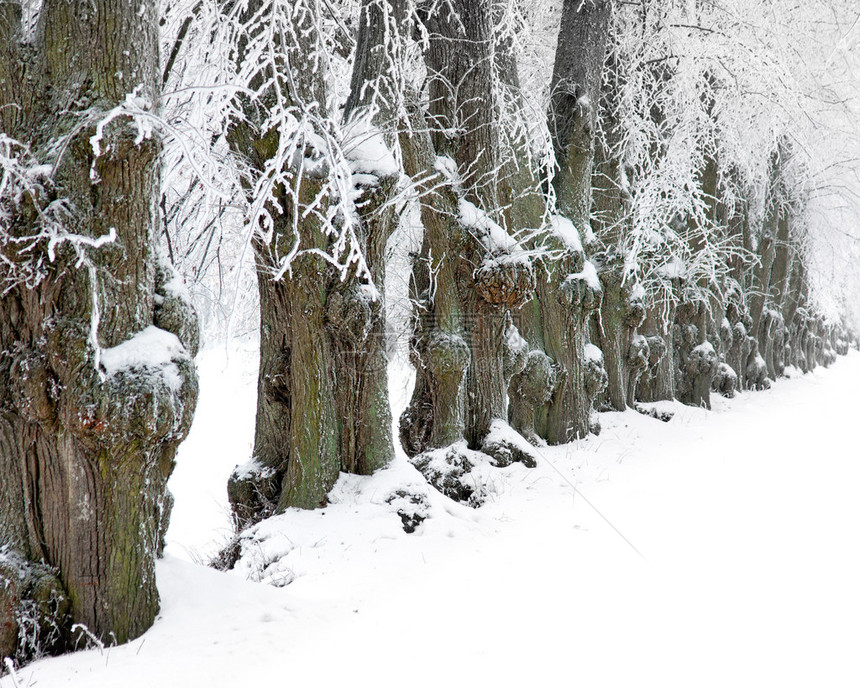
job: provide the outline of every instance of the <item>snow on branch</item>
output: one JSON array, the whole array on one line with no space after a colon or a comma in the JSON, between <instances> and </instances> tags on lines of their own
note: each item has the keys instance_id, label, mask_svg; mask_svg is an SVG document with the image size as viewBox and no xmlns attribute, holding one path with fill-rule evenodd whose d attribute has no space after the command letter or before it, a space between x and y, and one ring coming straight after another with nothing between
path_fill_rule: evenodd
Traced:
<instances>
[{"instance_id":1,"label":"snow on branch","mask_svg":"<svg viewBox=\"0 0 860 688\"><path fill-rule=\"evenodd\" d=\"M0 283L3 295L17 285L22 284L33 289L46 277L49 264L56 262L58 246L69 244L76 255L75 267L93 268L87 250L100 248L115 241L117 237L116 230L112 227L107 234L97 237L77 234L69 230L73 224L74 209L68 199L56 197L51 176L56 165L43 164L34 159L27 145L0 133ZM36 217L35 223L19 224L20 214L24 211Z\"/></svg>"},{"instance_id":2,"label":"snow on branch","mask_svg":"<svg viewBox=\"0 0 860 688\"><path fill-rule=\"evenodd\" d=\"M265 4L250 12L248 3L239 3L223 17L221 40L232 57L222 63L227 73L222 82L242 84L246 90L227 100L224 128L234 150L243 150L246 158L241 170L244 185L246 238L249 244L256 235L268 248L272 279L281 279L291 274L292 263L302 255L323 255L343 278L352 270L370 282L370 273L364 259L354 204L354 173L396 172L396 164L370 129L360 133L354 127L345 133L328 113L325 90L328 55L325 44L333 23L325 21L320 3L305 2ZM325 246L318 245L305 228L310 224L328 238Z\"/></svg>"}]
</instances>

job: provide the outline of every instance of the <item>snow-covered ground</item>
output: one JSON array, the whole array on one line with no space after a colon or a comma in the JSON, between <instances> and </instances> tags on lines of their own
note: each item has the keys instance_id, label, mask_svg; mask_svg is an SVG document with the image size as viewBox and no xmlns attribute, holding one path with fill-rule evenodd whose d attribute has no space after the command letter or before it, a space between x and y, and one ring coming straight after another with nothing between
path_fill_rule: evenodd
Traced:
<instances>
[{"instance_id":1,"label":"snow-covered ground","mask_svg":"<svg viewBox=\"0 0 860 688\"><path fill-rule=\"evenodd\" d=\"M566 446L542 450L537 469L516 466L487 473L488 502L478 511L456 504L429 490L401 456L392 467L371 478L343 477L325 510L289 513L262 525L247 542L240 570L226 575L193 563L209 556L230 535L224 484L232 467L248 458L252 444L255 383L251 352L209 350L201 354L201 400L192 434L182 448L172 486L176 500L166 559L157 566L163 609L152 631L128 645L40 661L0 681L0 686L123 688L232 688L267 685L448 686L606 686L835 687L860 685L860 441L860 354L853 352L830 369L776 383L772 390L716 401L713 412L673 405L676 417L667 424L633 412L603 415L603 434ZM404 485L425 496L428 519L408 536L387 499Z\"/></svg>"}]
</instances>

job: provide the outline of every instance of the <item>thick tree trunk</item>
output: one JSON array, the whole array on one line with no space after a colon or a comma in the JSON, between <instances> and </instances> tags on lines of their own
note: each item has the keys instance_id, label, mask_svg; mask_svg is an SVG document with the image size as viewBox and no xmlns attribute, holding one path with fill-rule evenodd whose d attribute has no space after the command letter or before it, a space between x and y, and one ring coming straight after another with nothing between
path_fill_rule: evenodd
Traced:
<instances>
[{"instance_id":1,"label":"thick tree trunk","mask_svg":"<svg viewBox=\"0 0 860 688\"><path fill-rule=\"evenodd\" d=\"M636 396L642 401L649 402L675 399L676 393L676 374L674 336L674 329L677 313L677 298L681 291L680 280L676 277L671 284L672 292L663 294L654 300L654 304L646 310L646 317L640 330L649 342L649 356L648 369L643 375L642 391Z\"/></svg>"},{"instance_id":2,"label":"thick tree trunk","mask_svg":"<svg viewBox=\"0 0 860 688\"><path fill-rule=\"evenodd\" d=\"M592 409L595 396L605 386L602 365L587 357L587 319L600 302L600 289L586 263L584 251L571 251L568 246L560 245L560 249L567 253L552 266L549 277L539 280L536 299L524 306L521 321L523 333L532 345L545 352L555 364L555 374L548 379L550 384L546 392L550 395L548 403L544 409L536 408L535 427L536 434L551 444L563 444L598 428L592 425Z\"/></svg>"},{"instance_id":3,"label":"thick tree trunk","mask_svg":"<svg viewBox=\"0 0 860 688\"><path fill-rule=\"evenodd\" d=\"M743 251L751 252L750 202L746 194L741 192L740 197L736 199L736 206L727 209L727 230L732 246L735 250L729 258L730 276L740 285L744 284L746 271L748 267L746 255ZM733 170L731 175L738 189L740 186L737 173Z\"/></svg>"},{"instance_id":4,"label":"thick tree trunk","mask_svg":"<svg viewBox=\"0 0 860 688\"><path fill-rule=\"evenodd\" d=\"M96 1L48 0L42 5L35 40L20 51L30 57L9 70L17 46L23 46L20 28L9 20L18 13L8 3L0 6L6 44L0 72L14 77L2 90L5 133L28 144L33 164L52 166L51 178L37 179L21 198L0 198L10 223L4 227L2 280L7 288L0 300L0 472L5 494L0 501L0 587L36 594L49 576L53 610L61 631L57 650L70 640L69 623L82 624L105 641L127 642L149 628L159 607L153 565L169 515L170 499L166 489L176 447L189 429L197 394L196 374L190 357L197 345L193 310L170 287L171 271L158 268L156 254L159 141L145 137L119 108L133 92L138 108L151 111L159 98L157 7L149 0L135 6ZM0 604L0 627L16 628L16 609ZM25 574L8 563L15 558L35 564ZM144 342L148 356L134 354ZM40 235L42 239L22 244L18 241Z\"/></svg>"},{"instance_id":5,"label":"thick tree trunk","mask_svg":"<svg viewBox=\"0 0 860 688\"><path fill-rule=\"evenodd\" d=\"M784 304L783 316L787 333L787 341L786 362L801 370L804 368L803 355L800 341L804 323L801 315L802 309L803 292L805 280L805 268L802 257L798 255L792 262L792 267L788 290Z\"/></svg>"},{"instance_id":6,"label":"thick tree trunk","mask_svg":"<svg viewBox=\"0 0 860 688\"><path fill-rule=\"evenodd\" d=\"M552 385L537 397L552 393L546 409L536 410L535 428L537 434L552 444L564 443L587 434L592 428L591 415L594 396L605 383L597 359L586 357L587 319L600 302L600 286L593 277L593 266L587 262L581 243L590 230L592 169L594 158L596 114L609 31L609 3L601 0L594 3L564 2L551 86L551 99L548 121L558 167L553 182L558 210L563 217L555 219L557 229L569 220L573 226L557 232L554 247L565 256L551 265L549 275L539 282L537 298L523 309L522 329L530 343L547 354L557 367L555 375L546 380ZM543 380L542 366L535 369ZM578 237L572 241L571 232Z\"/></svg>"},{"instance_id":7,"label":"thick tree trunk","mask_svg":"<svg viewBox=\"0 0 860 688\"><path fill-rule=\"evenodd\" d=\"M386 465L394 455L388 387L385 314L384 310L385 250L396 223L394 205L389 203L395 191L397 174L392 171L388 177L377 169L376 180L357 186L356 208L360 222L358 235L372 282L380 292L375 299L361 298L364 286L354 273L337 288L338 297L349 294L349 298L343 298L344 308L329 310L329 325L341 333L336 339L339 356L336 369L339 416L342 420L341 450L344 454L344 468L349 472L368 474ZM346 123L366 121L390 148L395 144L397 126L401 119L404 94L397 92L396 74L400 71L406 31L405 0L363 0L350 93L344 111ZM355 332L354 317L342 318L359 304L370 311L361 319L367 333ZM359 172L364 172L364 162L358 162ZM354 393L349 387L349 380L354 381Z\"/></svg>"},{"instance_id":8,"label":"thick tree trunk","mask_svg":"<svg viewBox=\"0 0 860 688\"><path fill-rule=\"evenodd\" d=\"M416 382L411 402L399 420L401 441L407 454L414 457L430 448L446 447L464 438L464 378L471 359L470 348L466 340L462 316L463 312L456 284L455 257L460 249L461 233L454 219L457 215L457 199L449 186L437 184L432 174L435 163L435 154L424 116L413 107L409 131L400 135L405 173L413 179L427 179L417 190L424 233L420 257L414 264L411 284L412 298L417 305L412 340L410 345L412 361L416 368Z\"/></svg>"},{"instance_id":9,"label":"thick tree trunk","mask_svg":"<svg viewBox=\"0 0 860 688\"><path fill-rule=\"evenodd\" d=\"M748 330L751 320L746 304L743 291L739 283L732 279L729 286L726 290L726 297L724 311L728 331L723 337L723 350L726 362L736 374L737 378L736 389L745 389L745 370L750 348Z\"/></svg>"},{"instance_id":10,"label":"thick tree trunk","mask_svg":"<svg viewBox=\"0 0 860 688\"><path fill-rule=\"evenodd\" d=\"M707 341L707 332L708 304L700 289L694 285L689 285L683 290L681 300L676 309L676 319L673 334L676 394L679 401L688 405L710 407L710 389L718 368L717 354L712 344Z\"/></svg>"},{"instance_id":11,"label":"thick tree trunk","mask_svg":"<svg viewBox=\"0 0 860 688\"><path fill-rule=\"evenodd\" d=\"M791 208L784 208L780 218L768 293L772 313L773 325L771 334L767 338L767 352L766 359L769 375L773 379L783 376L786 359L787 326L784 315L790 284L791 271L795 253L792 240L793 213Z\"/></svg>"},{"instance_id":12,"label":"thick tree trunk","mask_svg":"<svg viewBox=\"0 0 860 688\"><path fill-rule=\"evenodd\" d=\"M661 372L661 364L666 356L668 348L665 341L665 337L657 334L642 334L648 346L646 364L634 392L634 401L651 402L661 400L658 390L658 378Z\"/></svg>"},{"instance_id":13,"label":"thick tree trunk","mask_svg":"<svg viewBox=\"0 0 860 688\"><path fill-rule=\"evenodd\" d=\"M490 3L480 0L452 0L433 9L425 19L430 41L425 56L428 74L429 113L435 151L439 155L450 155L455 162L462 181L462 189L467 200L492 213L498 210L496 174L499 157L498 119L493 89L495 74Z\"/></svg>"},{"instance_id":14,"label":"thick tree trunk","mask_svg":"<svg viewBox=\"0 0 860 688\"><path fill-rule=\"evenodd\" d=\"M384 283L384 247L393 227L392 209L386 206L396 180L396 171L360 158L361 139L386 134L373 128L380 124L392 130L391 71L383 43L389 32L399 32L402 9L398 0L386 3L364 2L360 19L357 54L345 117L355 139L344 142L344 154L358 156L353 163L361 178L355 184L355 236L370 274L361 273L353 266L340 276L320 254L331 253L333 240L322 219L333 199L326 185L326 173L312 168L319 153L305 140L300 146L310 167L295 166L295 159L283 162L293 194L285 192L267 207L275 225L270 233L261 232L254 240L261 308L261 356L254 461L234 471L227 489L240 527L292 506L314 508L324 505L340 471L368 474L387 463L393 455L390 410L388 403L383 297L373 291ZM286 69L304 65L290 80L294 87L280 107L295 107L314 128L324 119L325 87L324 50L316 42L312 28L314 8L310 5L292 15L294 32L282 34L284 43L277 46ZM248 103L242 121L236 123L230 135L234 151L247 158L261 175L277 153L279 138L292 132L264 129L258 103ZM273 279L297 239L299 249L283 279ZM261 22L245 39L250 42L271 18L263 11ZM262 3L252 3L247 17L263 9ZM253 76L261 84L266 74Z\"/></svg>"},{"instance_id":15,"label":"thick tree trunk","mask_svg":"<svg viewBox=\"0 0 860 688\"><path fill-rule=\"evenodd\" d=\"M605 84L601 107L606 114L604 121L605 141L597 147L597 159L593 181L595 231L600 249L595 256L603 297L600 307L591 322L591 337L603 351L608 379L608 384L602 405L620 411L624 410L635 394L636 382L647 364L647 355L635 330L644 323L645 307L637 294L640 290L633 275L625 272L625 237L629 230L629 196L625 187L622 163L613 147L621 134L616 118L617 103L611 85ZM634 382L632 391L627 389L630 382Z\"/></svg>"},{"instance_id":16,"label":"thick tree trunk","mask_svg":"<svg viewBox=\"0 0 860 688\"><path fill-rule=\"evenodd\" d=\"M471 203L490 221L505 224L506 218L499 210L499 137L497 108L492 82L497 76L493 57L492 20L489 3L478 0L456 0L449 6L441 6L425 20L431 38L425 58L429 74L430 117L436 154L452 156L461 182L462 202ZM465 438L470 448L481 448L493 422L507 419L507 382L504 372L504 355L507 313L531 297L534 286L532 269L529 263L510 255L512 240L503 237L501 245L492 237L489 229L467 227L461 217L454 242L457 252L452 271L463 319L463 328L470 351L470 362L465 374Z\"/></svg>"},{"instance_id":17,"label":"thick tree trunk","mask_svg":"<svg viewBox=\"0 0 860 688\"><path fill-rule=\"evenodd\" d=\"M762 326L763 316L768 304L768 293L771 282L771 274L782 227L784 192L781 176L783 167L782 158L782 146L779 154L774 154L771 162L770 175L770 185L766 201L767 205L761 233L757 243L756 254L759 262L751 270L750 296L749 303L752 326L750 335L757 338L761 351L766 347L767 342L762 336Z\"/></svg>"},{"instance_id":18,"label":"thick tree trunk","mask_svg":"<svg viewBox=\"0 0 860 688\"><path fill-rule=\"evenodd\" d=\"M592 320L592 340L598 342L605 358L605 364L608 377L608 385L605 395L609 407L615 410L622 411L632 404L638 379L647 365L648 352L636 330L643 324L646 314L644 304L635 291L636 287L632 277L625 283L620 257L613 253L604 253L598 260L598 272L603 294L600 309Z\"/></svg>"},{"instance_id":19,"label":"thick tree trunk","mask_svg":"<svg viewBox=\"0 0 860 688\"><path fill-rule=\"evenodd\" d=\"M556 195L558 211L573 222L575 227L582 233L589 226L591 217L591 188L595 149L595 122L603 73L603 64L609 39L610 1L604 0L586 3L576 0L564 0L560 31L557 46L551 88L549 125L558 168L553 183Z\"/></svg>"},{"instance_id":20,"label":"thick tree trunk","mask_svg":"<svg viewBox=\"0 0 860 688\"><path fill-rule=\"evenodd\" d=\"M410 352L417 374L412 400L399 421L403 447L430 482L451 497L474 504L481 503L471 479L463 477L473 466L467 448L484 451L500 466L516 461L533 462L529 454L492 430L507 425L509 383L525 364L526 346L511 323L510 314L532 296L535 280L530 262L518 254L520 246L509 236L509 225L522 217L523 207L515 203L502 209L501 200L512 201L511 189L529 175L519 175L500 153L500 137L494 81L497 77L489 4L474 0L457 0L435 8L424 20L429 38L425 59L428 72L429 111L426 116L413 107L410 131L401 136L405 172L416 181L424 234L421 252L413 267L411 287L416 310ZM506 76L515 82L512 64L506 64Z\"/></svg>"},{"instance_id":21,"label":"thick tree trunk","mask_svg":"<svg viewBox=\"0 0 860 688\"><path fill-rule=\"evenodd\" d=\"M513 315L518 325L510 324L505 342L505 376L508 381L508 421L514 429L535 445L543 444L546 433L547 406L560 383L565 384L570 377L545 353L541 325L542 307L561 309L563 305L551 296L548 301L538 296ZM518 67L511 39L507 38L497 42L494 55L499 77L498 88L506 90L506 101L514 104L505 121L514 125L500 128L502 156L498 186L499 197L507 228L538 228L545 222L547 200L538 163L530 148L531 142L520 135L527 127L529 114L521 94ZM546 289L546 285L539 285L537 294ZM567 247L559 245L563 252ZM556 265L549 268L555 272Z\"/></svg>"},{"instance_id":22,"label":"thick tree trunk","mask_svg":"<svg viewBox=\"0 0 860 688\"><path fill-rule=\"evenodd\" d=\"M333 344L325 329L326 298L335 276L320 256L308 252L293 258L289 277L277 280L281 257L288 255L295 236L304 250L329 251L329 240L321 224L317 197L323 190L324 180L297 166L286 171L291 189L278 193L280 208L269 207L273 227L266 237L261 233L254 238L261 312L260 327L260 369L253 463L235 470L227 489L240 528L287 506L314 508L324 503L340 469L333 376ZM287 70L298 64L306 67L297 73L287 103L277 103L275 107L294 107L307 116L308 103L324 103L324 62L318 59L314 37L306 33L312 24L312 8L304 7L293 16L298 24L280 35L281 44L274 46ZM234 152L245 157L260 175L278 151L280 137L290 133L263 129L265 115L257 102L245 101L244 119L236 122L229 135ZM246 10L247 33L240 38L240 45L250 46L268 32L268 23L275 23L274 8L264 11L263 2L252 2ZM279 78L269 65L253 75L251 85L259 88L267 78ZM309 164L318 153L303 141L297 145ZM264 93L261 102L278 98L274 93Z\"/></svg>"}]
</instances>

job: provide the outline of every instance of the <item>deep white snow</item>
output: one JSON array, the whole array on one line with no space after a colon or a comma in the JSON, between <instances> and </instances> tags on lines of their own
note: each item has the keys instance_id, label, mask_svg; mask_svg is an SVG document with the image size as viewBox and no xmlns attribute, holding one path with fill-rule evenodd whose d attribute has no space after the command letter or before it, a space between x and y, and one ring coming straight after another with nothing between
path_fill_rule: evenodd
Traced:
<instances>
[{"instance_id":1,"label":"deep white snow","mask_svg":"<svg viewBox=\"0 0 860 688\"><path fill-rule=\"evenodd\" d=\"M298 686L523 686L834 687L860 685L860 518L858 441L860 354L853 352L830 369L776 383L770 391L742 394L732 402L715 397L713 412L673 405L675 416L669 424L632 412L602 415L603 434L563 447L539 449L539 466L530 470L517 465L486 475L489 500L478 511L453 503L429 489L401 456L391 468L371 478L342 477L326 510L288 513L259 526L236 573L223 574L188 561L208 554L228 536L224 484L232 467L249 459L253 430L254 375L251 352L205 351L201 358L201 402L171 485L177 499L166 559L157 565L163 610L153 629L132 644L36 662L17 673L20 686L100 688ZM404 533L387 497L404 485L424 495L427 519L412 536ZM398 403L403 404L404 375L394 375ZM7 676L1 688L17 685Z\"/></svg>"}]
</instances>

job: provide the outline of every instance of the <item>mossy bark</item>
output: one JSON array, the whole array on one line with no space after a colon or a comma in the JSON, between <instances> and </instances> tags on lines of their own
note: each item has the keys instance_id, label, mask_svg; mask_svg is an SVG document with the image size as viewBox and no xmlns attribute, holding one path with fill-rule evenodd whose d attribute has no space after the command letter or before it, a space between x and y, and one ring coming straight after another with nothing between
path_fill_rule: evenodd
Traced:
<instances>
[{"instance_id":1,"label":"mossy bark","mask_svg":"<svg viewBox=\"0 0 860 688\"><path fill-rule=\"evenodd\" d=\"M463 375L462 406L463 436L471 448L480 449L493 421L507 418L507 381L504 374L504 345L508 312L532 295L533 278L529 264L506 260L504 247L496 247L478 232L460 223L457 197L448 187L435 198L435 209L422 197L422 218L426 218L422 262L427 261L416 275L416 289L430 297L422 299L423 309L436 320L420 329L418 338L425 345L447 343L444 367L433 362L433 368L451 379L443 384L448 393L452 393L458 376ZM499 210L498 172L499 150L498 118L492 84L495 74L489 5L473 0L457 0L424 18L431 37L424 57L430 76L428 87L430 97L428 117L433 148L428 148L414 129L411 139L416 148L416 166L410 174L434 168L436 155L449 155L456 163L462 197L503 225L508 221ZM451 412L444 412L446 432L434 431L430 446L445 446L438 443L457 436ZM445 269L433 271L435 284L431 290L424 270L433 269L432 263ZM440 380L428 384L431 390L441 391ZM468 347L468 357L463 356L462 343ZM448 221L436 215L450 212ZM415 394L422 393L424 387L418 386Z\"/></svg>"},{"instance_id":2,"label":"mossy bark","mask_svg":"<svg viewBox=\"0 0 860 688\"><path fill-rule=\"evenodd\" d=\"M165 271L157 268L156 247L159 142L156 136L142 137L126 114L104 121L134 90L139 106L154 113L159 94L157 6L147 0L134 6L100 1L46 0L39 14L35 37L25 42L14 6L4 3L0 9L2 30L7 40L0 62L5 81L0 105L5 133L27 144L35 163L51 166L51 174L38 180L39 194L0 199L10 218L9 235L21 239L44 232L43 218L60 204L68 211L56 217L55 236L70 236L49 246L46 236L23 253L15 241L3 244L2 280L9 287L0 298L0 469L4 495L0 502L0 545L55 575L66 614L61 623L80 623L105 641L127 642L151 626L159 607L153 562L160 549L171 502L166 487L176 448L189 429L197 394L197 376L189 355L197 351L192 309L163 288ZM142 363L108 375L98 367L101 350L118 345L152 324L173 331L185 348L171 359L170 372ZM21 270L38 263L42 266L21 283ZM116 239L98 246L91 245L114 233ZM16 622L1 611L0 625Z\"/></svg>"},{"instance_id":3,"label":"mossy bark","mask_svg":"<svg viewBox=\"0 0 860 688\"><path fill-rule=\"evenodd\" d=\"M466 340L462 305L457 287L456 257L459 253L462 233L457 224L457 200L450 186L439 183L433 173L436 157L425 117L416 105L412 103L410 128L400 135L405 173L414 179L426 179L417 189L424 232L420 256L414 263L410 287L415 309L410 351L411 360L416 369L416 383L410 403L400 419L400 438L406 453L414 457L430 448L442 448L463 439L465 402L463 381L471 359L470 347Z\"/></svg>"},{"instance_id":4,"label":"mossy bark","mask_svg":"<svg viewBox=\"0 0 860 688\"><path fill-rule=\"evenodd\" d=\"M592 172L594 161L596 111L609 33L609 2L580 3L566 0L563 6L552 79L548 123L558 167L552 179L557 211L571 221L582 240L590 231L592 197ZM539 280L536 299L523 307L519 325L531 345L548 356L556 365L550 388L540 394L551 393L548 403L530 413L520 410L524 417L516 422L526 428L534 424L535 433L551 444L565 443L590 432L593 397L600 385L589 385L589 365L585 356L588 317L600 303L600 290L582 277L586 256L559 241L551 246L563 257L549 265L547 277Z\"/></svg>"},{"instance_id":5,"label":"mossy bark","mask_svg":"<svg viewBox=\"0 0 860 688\"><path fill-rule=\"evenodd\" d=\"M536 298L523 308L520 323L524 335L533 346L547 354L556 366L550 398L545 407L535 409L534 425L536 434L551 444L562 444L586 435L591 431L591 415L594 398L588 391L588 365L585 354L587 340L587 319L600 303L600 292L592 287L588 281L577 277L582 273L585 259L583 252L574 253L560 246L563 257L552 265L549 276L538 281Z\"/></svg>"},{"instance_id":6,"label":"mossy bark","mask_svg":"<svg viewBox=\"0 0 860 688\"><path fill-rule=\"evenodd\" d=\"M267 207L274 224L270 233L258 232L254 241L261 309L261 346L254 462L235 471L227 487L239 527L290 507L311 508L323 506L341 471L368 474L388 463L393 455L390 410L388 402L383 295L372 292L384 284L384 249L393 227L393 209L387 206L397 180L387 172L364 176L356 187L356 238L370 274L362 274L353 266L341 275L319 254L331 253L333 240L322 219L333 200L326 186L326 172L306 170L293 160L284 162L284 173L295 193L281 189ZM399 18L403 10L395 0L386 4L389 16L378 3L363 3L358 40L361 51L355 62L346 118L365 118L373 125L384 123L383 135L394 127L390 111L370 102L391 78L382 46L388 18ZM282 35L283 43L276 47L284 64L305 66L292 77L293 88L280 95L288 99L278 107L292 107L317 124L325 117L325 53L313 29L313 6L295 14L295 30ZM230 136L231 147L262 174L277 152L279 138L292 132L264 129L265 118L257 103L245 101L244 118L234 124ZM274 280L295 240L299 248L286 275ZM263 2L250 4L246 19L259 12L263 22L267 21ZM303 153L309 162L321 154L305 141ZM267 75L261 72L254 78L262 85ZM261 102L276 95L266 92Z\"/></svg>"}]
</instances>

